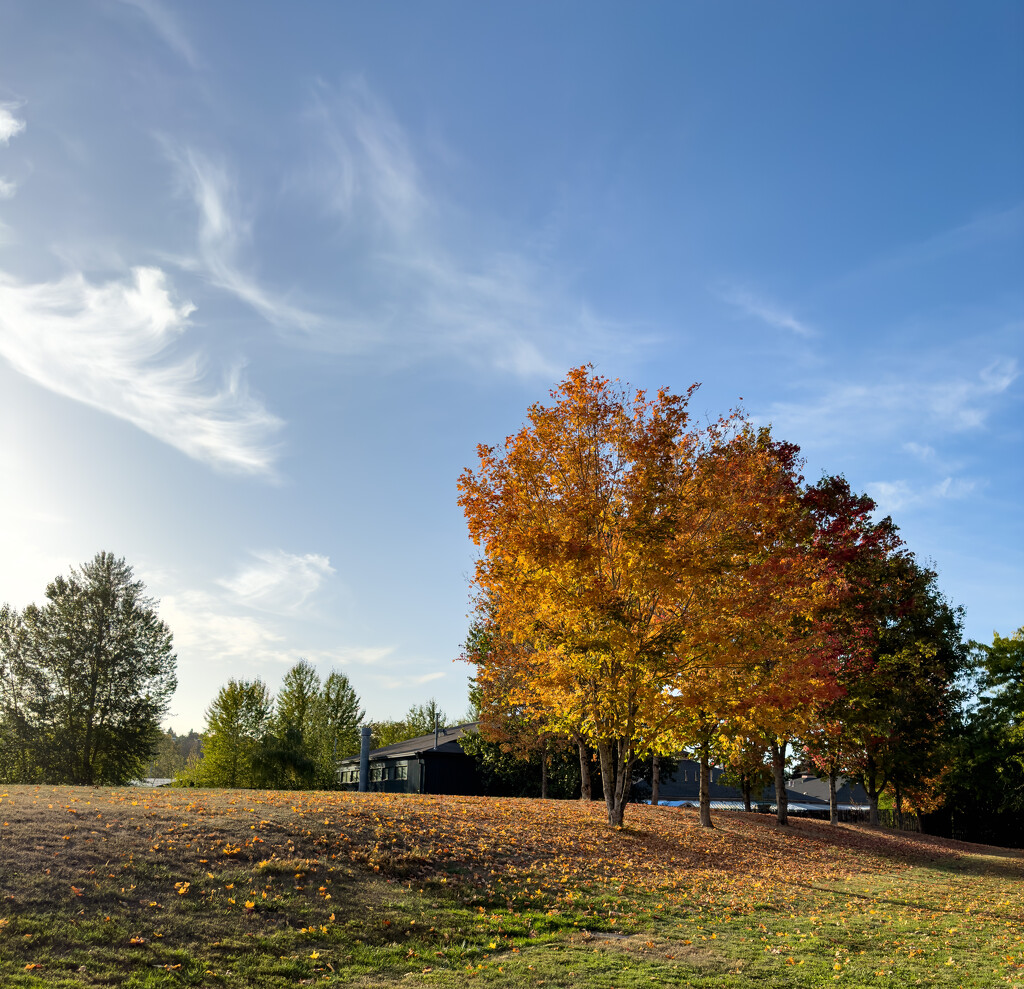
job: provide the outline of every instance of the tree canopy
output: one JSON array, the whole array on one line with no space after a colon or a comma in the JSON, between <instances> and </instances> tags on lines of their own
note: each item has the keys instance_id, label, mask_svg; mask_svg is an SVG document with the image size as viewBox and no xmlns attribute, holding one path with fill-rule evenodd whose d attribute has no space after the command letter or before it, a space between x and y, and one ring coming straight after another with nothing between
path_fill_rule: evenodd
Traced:
<instances>
[{"instance_id":1,"label":"tree canopy","mask_svg":"<svg viewBox=\"0 0 1024 989\"><path fill-rule=\"evenodd\" d=\"M501 447L479 446L479 468L462 472L458 489L473 541L482 548L474 578L502 637L529 650L505 649L482 664L484 689L505 689L510 704L537 712L547 730L587 741L598 750L610 823L621 824L634 761L645 753L674 751L686 740L716 729L740 686L780 706L799 663L803 683L816 689L819 653L811 636L816 610L829 593L826 569L807 547L814 527L800 504L795 446L779 443L736 413L700 427L692 422L687 409L689 395L632 393L581 366L552 393L552 404L530 406L527 424Z\"/></svg>"},{"instance_id":2,"label":"tree canopy","mask_svg":"<svg viewBox=\"0 0 1024 989\"><path fill-rule=\"evenodd\" d=\"M95 558L47 585L45 605L29 605L21 614L5 605L0 612L0 738L10 756L0 771L16 780L79 784L123 784L141 774L160 735L159 724L176 686L175 661L170 630L157 616L156 605L124 559L100 552Z\"/></svg>"},{"instance_id":3,"label":"tree canopy","mask_svg":"<svg viewBox=\"0 0 1024 989\"><path fill-rule=\"evenodd\" d=\"M288 670L275 699L262 680L229 680L207 710L202 759L181 773L182 782L203 786L308 789L313 787L328 789L337 786L337 760L358 751L360 726L364 716L359 699L345 674L333 670L323 682L312 664L302 659Z\"/></svg>"}]
</instances>

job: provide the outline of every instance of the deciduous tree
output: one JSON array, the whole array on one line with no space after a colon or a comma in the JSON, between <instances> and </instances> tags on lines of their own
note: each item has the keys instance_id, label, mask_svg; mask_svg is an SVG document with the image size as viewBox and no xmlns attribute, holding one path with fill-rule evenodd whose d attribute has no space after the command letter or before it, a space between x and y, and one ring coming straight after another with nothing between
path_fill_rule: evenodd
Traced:
<instances>
[{"instance_id":1,"label":"deciduous tree","mask_svg":"<svg viewBox=\"0 0 1024 989\"><path fill-rule=\"evenodd\" d=\"M272 698L262 679L238 680L231 678L206 710L206 727L203 737L203 758L188 774L186 781L205 786L234 788L259 786L264 783L254 766L270 724L272 713Z\"/></svg>"},{"instance_id":2,"label":"deciduous tree","mask_svg":"<svg viewBox=\"0 0 1024 989\"><path fill-rule=\"evenodd\" d=\"M634 761L642 754L678 750L688 721L719 717L737 677L753 645L785 633L813 599L812 561L798 550L799 539L784 531L784 518L800 518L783 448L735 414L699 428L691 424L687 410L688 395L629 393L583 367L575 369L552 395L553 404L530 406L529 424L498 449L481 445L479 469L462 473L459 485L472 539L484 549L476 569L476 586L492 605L495 624L513 643L532 649L525 681L511 678L509 702L541 712L547 730L588 740L598 750L610 824L621 825ZM769 579L783 582L771 593Z\"/></svg>"},{"instance_id":3,"label":"deciduous tree","mask_svg":"<svg viewBox=\"0 0 1024 989\"><path fill-rule=\"evenodd\" d=\"M6 730L13 731L26 775L49 782L93 785L107 783L122 784L141 774L160 731L159 724L177 684L171 633L157 615L156 606L125 560L101 552L91 561L54 580L46 589L46 604L29 606L20 617L5 609L0 677Z\"/></svg>"},{"instance_id":4,"label":"deciduous tree","mask_svg":"<svg viewBox=\"0 0 1024 989\"><path fill-rule=\"evenodd\" d=\"M848 684L846 729L851 755L850 775L863 784L869 797L871 823L878 824L878 796L887 789L894 794L898 811L905 796L918 810L932 809L940 797L940 781L949 763L951 738L958 726L963 696L958 679L968 666L967 647L962 637L963 611L949 603L938 589L936 572L919 564L909 553L891 557L879 572L875 617L878 627L871 664Z\"/></svg>"}]
</instances>

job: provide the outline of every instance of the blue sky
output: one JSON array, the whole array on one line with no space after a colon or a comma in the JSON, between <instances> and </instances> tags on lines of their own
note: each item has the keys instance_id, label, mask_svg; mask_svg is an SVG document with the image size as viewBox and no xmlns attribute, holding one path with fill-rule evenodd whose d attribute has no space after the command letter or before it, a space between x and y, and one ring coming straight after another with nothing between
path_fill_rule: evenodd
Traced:
<instances>
[{"instance_id":1,"label":"blue sky","mask_svg":"<svg viewBox=\"0 0 1024 989\"><path fill-rule=\"evenodd\" d=\"M459 663L474 553L456 502L456 478L480 444L498 442L522 424L525 409L581 362L640 387L701 385L692 408L713 417L737 404L805 451L807 477L836 472L875 497L966 614L968 635L1008 634L1024 622L1022 347L1024 302L1024 6L1009 3L740 3L304 4L99 0L41 5L0 1L0 602L40 601L47 581L104 549L129 559L176 635L180 684L168 725L202 728L204 708L229 676L262 676L273 689L298 657L347 672L372 717L395 716L433 694L452 715L465 711L467 666Z\"/></svg>"}]
</instances>

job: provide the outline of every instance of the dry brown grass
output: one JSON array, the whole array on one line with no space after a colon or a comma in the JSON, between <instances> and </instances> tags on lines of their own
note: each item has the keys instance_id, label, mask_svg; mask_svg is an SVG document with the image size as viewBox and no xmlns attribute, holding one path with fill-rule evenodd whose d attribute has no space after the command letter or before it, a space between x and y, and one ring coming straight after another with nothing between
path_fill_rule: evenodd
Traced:
<instances>
[{"instance_id":1,"label":"dry brown grass","mask_svg":"<svg viewBox=\"0 0 1024 989\"><path fill-rule=\"evenodd\" d=\"M127 966L142 966L131 985L203 984L229 978L243 985L282 985L342 972L355 982L386 971L398 974L440 957L449 968L472 952L480 916L505 916L501 945L521 935L526 945L563 930L566 940L548 950L586 951L587 957L628 956L631 965L676 964L725 979L743 977L754 958L703 932L681 939L677 930L689 923L726 923L762 913L796 918L815 897L844 920L886 909L890 916L926 916L976 940L999 931L1000 951L1019 942L1024 909L1024 862L1019 854L920 836L799 820L783 830L759 815L719 814L715 831L698 828L694 811L631 806L625 830L609 829L600 806L566 802L374 794L18 787L0 791L0 977L6 985L121 984ZM646 936L611 940L606 932L646 930Z\"/></svg>"}]
</instances>

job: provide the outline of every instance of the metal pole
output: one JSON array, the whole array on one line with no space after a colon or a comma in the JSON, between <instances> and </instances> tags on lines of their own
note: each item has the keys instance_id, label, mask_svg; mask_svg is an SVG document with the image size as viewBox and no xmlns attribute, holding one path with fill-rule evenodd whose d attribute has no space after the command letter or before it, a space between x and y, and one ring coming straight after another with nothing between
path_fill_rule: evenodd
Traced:
<instances>
[{"instance_id":1,"label":"metal pole","mask_svg":"<svg viewBox=\"0 0 1024 989\"><path fill-rule=\"evenodd\" d=\"M367 792L369 779L369 758L371 742L371 729L369 725L363 725L361 732L360 763L360 769L358 787L358 792Z\"/></svg>"}]
</instances>

